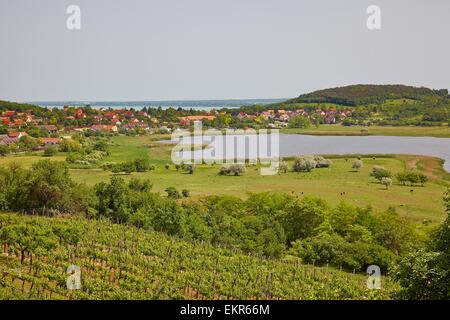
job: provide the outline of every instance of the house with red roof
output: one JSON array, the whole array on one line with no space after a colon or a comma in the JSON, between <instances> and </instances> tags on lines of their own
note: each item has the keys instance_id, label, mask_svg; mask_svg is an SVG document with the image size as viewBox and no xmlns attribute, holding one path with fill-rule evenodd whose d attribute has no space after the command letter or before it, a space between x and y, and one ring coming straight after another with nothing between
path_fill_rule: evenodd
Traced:
<instances>
[{"instance_id":1,"label":"house with red roof","mask_svg":"<svg viewBox=\"0 0 450 320\"><path fill-rule=\"evenodd\" d=\"M63 140L60 138L40 138L40 139L44 146L49 146L56 145L61 144L59 143Z\"/></svg>"}]
</instances>

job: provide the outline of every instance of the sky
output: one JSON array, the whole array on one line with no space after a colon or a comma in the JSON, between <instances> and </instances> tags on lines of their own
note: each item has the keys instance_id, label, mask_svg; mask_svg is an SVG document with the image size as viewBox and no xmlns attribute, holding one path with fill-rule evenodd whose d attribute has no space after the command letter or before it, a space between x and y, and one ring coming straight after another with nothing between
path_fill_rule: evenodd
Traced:
<instances>
[{"instance_id":1,"label":"sky","mask_svg":"<svg viewBox=\"0 0 450 320\"><path fill-rule=\"evenodd\" d=\"M436 88L450 88L450 40L450 0L181 0L0 0L0 100L23 101L120 101L272 98L289 98L318 89L361 83L382 84L404 84ZM81 30L70 30L66 27L67 7L74 4L81 8ZM381 30L369 30L366 25L368 5L378 5L381 10Z\"/></svg>"}]
</instances>

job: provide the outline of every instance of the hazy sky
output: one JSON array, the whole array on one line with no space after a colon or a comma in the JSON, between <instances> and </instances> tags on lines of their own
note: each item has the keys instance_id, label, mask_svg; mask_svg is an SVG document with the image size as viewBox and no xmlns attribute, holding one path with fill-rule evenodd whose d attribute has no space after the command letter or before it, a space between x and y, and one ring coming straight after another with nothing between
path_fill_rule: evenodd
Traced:
<instances>
[{"instance_id":1,"label":"hazy sky","mask_svg":"<svg viewBox=\"0 0 450 320\"><path fill-rule=\"evenodd\" d=\"M356 83L398 83L437 88L450 88L450 0L168 0L0 0L0 100L32 101L41 100L158 100L255 98L293 97L312 90ZM366 9L371 3L381 7L382 31L369 31L366 26ZM66 9L71 3L81 6L81 31L69 31L66 27Z\"/></svg>"}]
</instances>

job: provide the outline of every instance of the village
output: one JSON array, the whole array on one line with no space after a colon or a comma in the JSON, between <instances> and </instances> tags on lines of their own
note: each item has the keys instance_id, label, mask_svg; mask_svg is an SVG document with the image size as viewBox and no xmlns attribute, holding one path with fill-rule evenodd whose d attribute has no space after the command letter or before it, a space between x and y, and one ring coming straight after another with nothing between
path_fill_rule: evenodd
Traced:
<instances>
[{"instance_id":1,"label":"village","mask_svg":"<svg viewBox=\"0 0 450 320\"><path fill-rule=\"evenodd\" d=\"M87 135L104 134L139 134L170 133L177 130L190 128L194 121L202 121L205 127L224 128L268 128L273 129L291 127L307 126L318 123L333 124L341 123L352 116L353 110L349 108L339 110L335 108L322 109L318 108L287 110L280 108L269 109L261 112L245 112L238 109L234 110L226 109L217 110L213 108L210 112L192 110L145 108L139 110L123 108L119 109L93 109L88 106L84 107L44 108L37 108L23 112L12 110L7 110L0 113L0 145L13 146L24 140L38 139L29 149L37 150L59 144L66 137L70 137L70 133L79 132Z\"/></svg>"}]
</instances>

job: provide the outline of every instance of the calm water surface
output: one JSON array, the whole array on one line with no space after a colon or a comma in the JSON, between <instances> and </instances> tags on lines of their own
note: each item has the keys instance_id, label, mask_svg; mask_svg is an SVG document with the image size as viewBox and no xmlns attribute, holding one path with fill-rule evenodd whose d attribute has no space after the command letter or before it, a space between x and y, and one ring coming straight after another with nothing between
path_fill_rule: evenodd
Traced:
<instances>
[{"instance_id":1,"label":"calm water surface","mask_svg":"<svg viewBox=\"0 0 450 320\"><path fill-rule=\"evenodd\" d=\"M306 154L362 154L404 154L434 156L445 160L444 169L450 173L450 138L418 137L376 136L317 136L293 134L280 134L280 156L285 157ZM209 143L211 140L211 136L203 136L203 143ZM186 137L182 139L190 139Z\"/></svg>"}]
</instances>

